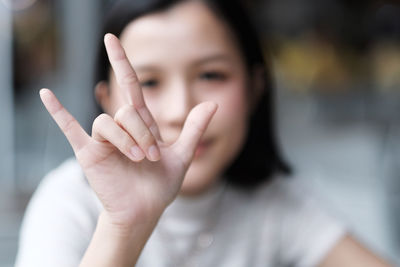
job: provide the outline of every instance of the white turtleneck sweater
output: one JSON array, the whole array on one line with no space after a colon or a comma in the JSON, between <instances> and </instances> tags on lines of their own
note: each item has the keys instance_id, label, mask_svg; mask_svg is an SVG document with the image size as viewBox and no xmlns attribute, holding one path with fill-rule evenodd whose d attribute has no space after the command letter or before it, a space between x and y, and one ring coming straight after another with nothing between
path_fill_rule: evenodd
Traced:
<instances>
[{"instance_id":1,"label":"white turtleneck sweater","mask_svg":"<svg viewBox=\"0 0 400 267\"><path fill-rule=\"evenodd\" d=\"M195 266L242 267L316 266L345 233L343 226L320 210L314 202L306 196L292 183L292 179L276 178L271 182L261 186L254 191L248 192L235 189L228 185L220 184L199 197L193 198L178 197L165 211L152 235L146 245L136 266L141 267L160 267ZM48 267L78 266L89 243L96 226L97 218L103 207L87 183L77 162L71 159L47 175L38 188L27 209L21 229L20 245L16 263L17 267L33 266Z\"/></svg>"}]
</instances>

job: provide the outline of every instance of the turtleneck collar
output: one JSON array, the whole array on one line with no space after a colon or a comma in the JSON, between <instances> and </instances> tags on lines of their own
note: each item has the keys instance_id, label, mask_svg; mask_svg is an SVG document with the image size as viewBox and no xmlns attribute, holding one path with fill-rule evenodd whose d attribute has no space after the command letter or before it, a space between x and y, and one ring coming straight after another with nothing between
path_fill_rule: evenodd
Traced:
<instances>
[{"instance_id":1,"label":"turtleneck collar","mask_svg":"<svg viewBox=\"0 0 400 267\"><path fill-rule=\"evenodd\" d=\"M218 208L220 205L221 199L225 190L226 184L225 182L220 182L202 194L197 196L183 196L179 195L164 212L159 222L159 227L171 233L180 234L189 234L204 230L211 222L215 216L219 213Z\"/></svg>"}]
</instances>

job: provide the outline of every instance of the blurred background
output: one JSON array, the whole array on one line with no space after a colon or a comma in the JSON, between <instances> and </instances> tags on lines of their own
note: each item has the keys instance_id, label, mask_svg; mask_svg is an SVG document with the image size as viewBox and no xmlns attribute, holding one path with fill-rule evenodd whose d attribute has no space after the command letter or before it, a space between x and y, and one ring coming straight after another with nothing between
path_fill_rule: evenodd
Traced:
<instances>
[{"instance_id":1,"label":"blurred background","mask_svg":"<svg viewBox=\"0 0 400 267\"><path fill-rule=\"evenodd\" d=\"M298 181L313 190L323 205L348 225L350 231L372 249L400 265L400 4L396 1L290 0L270 0L266 1L246 1L263 41L266 53L271 54L276 88L278 133L284 154L295 170ZM61 101L88 130L95 115L92 74L94 54L98 45L99 23L108 1L90 0L0 0L0 112L1 116L0 151L0 266L12 266L18 243L18 230L27 202L44 175L72 155L72 151L64 137L43 107L38 96L39 89L45 87L53 89Z\"/></svg>"}]
</instances>

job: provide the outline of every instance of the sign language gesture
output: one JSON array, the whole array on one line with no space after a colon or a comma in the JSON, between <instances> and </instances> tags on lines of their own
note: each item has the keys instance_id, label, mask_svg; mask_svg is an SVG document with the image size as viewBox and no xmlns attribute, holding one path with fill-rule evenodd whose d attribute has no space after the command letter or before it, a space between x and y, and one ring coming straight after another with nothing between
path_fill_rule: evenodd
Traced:
<instances>
[{"instance_id":1,"label":"sign language gesture","mask_svg":"<svg viewBox=\"0 0 400 267\"><path fill-rule=\"evenodd\" d=\"M112 224L121 225L130 225L152 221L159 217L168 204L173 201L178 193L187 169L191 162L198 143L209 123L217 108L217 104L210 102L202 103L193 108L188 116L178 139L172 144L165 144L162 139L156 123L146 105L138 79L117 37L111 34L107 34L104 40L111 65L114 71L119 87L126 96L126 102L116 113L114 118L106 114L100 115L94 120L91 137L86 133L75 119L60 103L51 91L47 89L41 89L40 94L43 103L70 143L77 159L83 170L91 186L101 201Z\"/></svg>"}]
</instances>

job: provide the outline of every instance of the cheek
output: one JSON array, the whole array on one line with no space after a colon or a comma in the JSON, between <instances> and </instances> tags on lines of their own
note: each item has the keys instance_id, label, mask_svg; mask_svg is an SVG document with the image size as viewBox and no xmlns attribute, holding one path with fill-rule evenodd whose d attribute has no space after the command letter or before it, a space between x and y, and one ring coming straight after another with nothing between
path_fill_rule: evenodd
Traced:
<instances>
[{"instance_id":1,"label":"cheek","mask_svg":"<svg viewBox=\"0 0 400 267\"><path fill-rule=\"evenodd\" d=\"M236 128L244 128L247 122L247 111L248 105L244 86L238 86L227 89L225 94L220 94L215 100L219 106L217 113L214 115L216 116L215 120L218 120L218 124L222 127L226 129L226 131L231 131L232 129L241 130Z\"/></svg>"}]
</instances>

